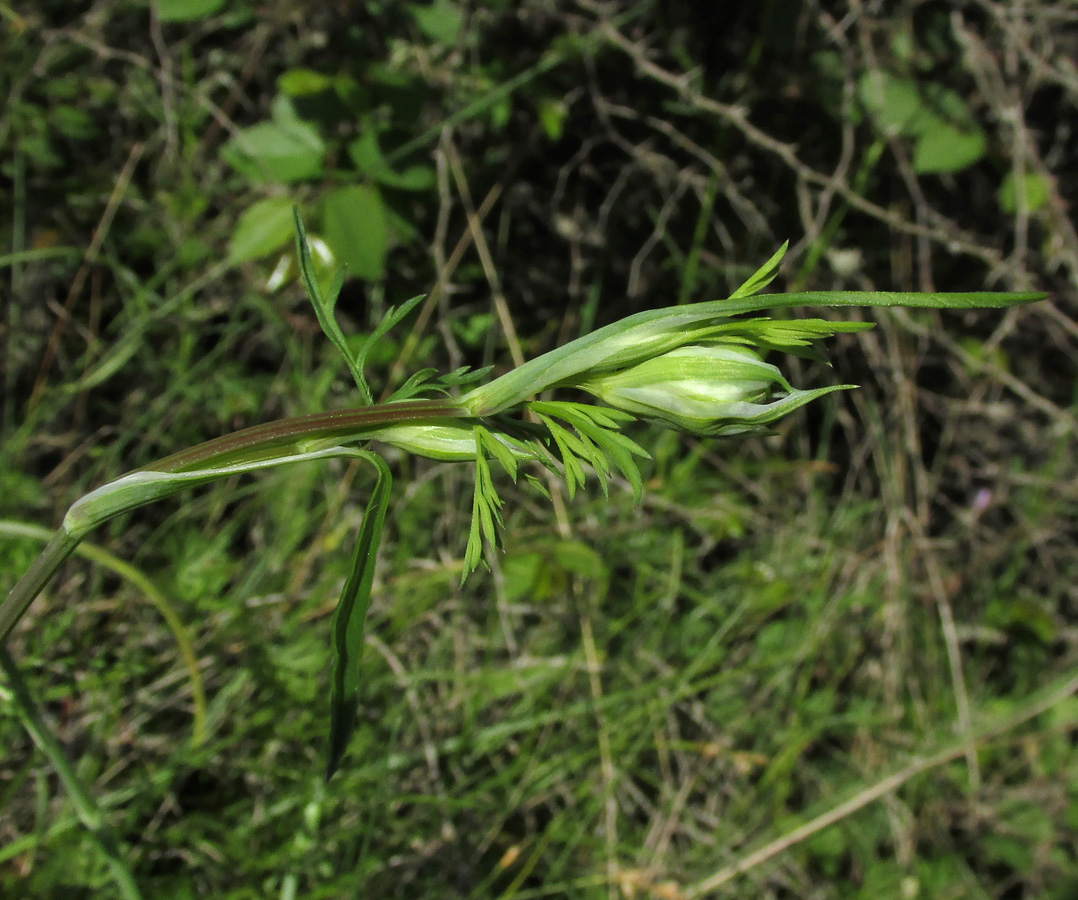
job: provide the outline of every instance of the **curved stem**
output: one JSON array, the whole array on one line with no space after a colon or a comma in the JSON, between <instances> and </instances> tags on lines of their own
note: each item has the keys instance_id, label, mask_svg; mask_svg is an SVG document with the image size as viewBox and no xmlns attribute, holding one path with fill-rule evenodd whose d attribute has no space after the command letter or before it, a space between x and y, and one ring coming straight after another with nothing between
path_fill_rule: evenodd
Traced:
<instances>
[{"instance_id":1,"label":"curved stem","mask_svg":"<svg viewBox=\"0 0 1078 900\"><path fill-rule=\"evenodd\" d=\"M255 458L260 454L271 453L302 442L362 433L406 421L465 417L471 415L466 409L444 401L403 401L287 418L243 429L168 456L137 471L180 472L200 468L207 463L218 466Z\"/></svg>"},{"instance_id":2,"label":"curved stem","mask_svg":"<svg viewBox=\"0 0 1078 900\"><path fill-rule=\"evenodd\" d=\"M436 421L470 416L469 411L448 401L421 400L390 403L282 419L238 431L171 455L93 491L74 503L61 528L0 605L0 646L63 561L71 554L84 535L107 519L189 487L221 477L290 462L316 459L341 454L343 447L324 447L324 442L353 443L386 426L411 421Z\"/></svg>"},{"instance_id":3,"label":"curved stem","mask_svg":"<svg viewBox=\"0 0 1078 900\"><path fill-rule=\"evenodd\" d=\"M74 536L61 528L51 539L28 570L18 581L0 607L0 649L2 647L12 629L55 572L67 557L74 551L80 540L80 536Z\"/></svg>"}]
</instances>

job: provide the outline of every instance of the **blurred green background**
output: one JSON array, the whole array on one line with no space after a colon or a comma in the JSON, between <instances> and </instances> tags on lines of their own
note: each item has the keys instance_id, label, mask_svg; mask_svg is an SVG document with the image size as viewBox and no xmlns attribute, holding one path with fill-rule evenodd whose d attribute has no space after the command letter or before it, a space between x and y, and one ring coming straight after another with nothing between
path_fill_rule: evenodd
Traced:
<instances>
[{"instance_id":1,"label":"blurred green background","mask_svg":"<svg viewBox=\"0 0 1078 900\"><path fill-rule=\"evenodd\" d=\"M724 296L790 238L779 289L1053 290L1052 301L999 313L877 312L877 329L833 341L833 369L790 360L797 384L861 383L783 421L774 434L707 442L640 427L632 436L653 453L640 506L625 489L546 501L506 484L507 544L494 569L458 586L471 502L470 470L389 454L398 479L370 619L360 731L341 771L323 791L331 616L370 484L367 473L343 462L295 467L200 490L112 522L91 540L134 568L73 558L10 643L53 727L107 811L146 897L1021 898L1078 897L1076 490L1078 12L1072 3L765 0L751 4L569 0L299 3L294 0L42 0L0 4L0 436L0 590L6 591L42 546L20 523L52 528L81 493L165 454L249 424L357 403L356 390L296 282L290 205L302 207L326 278L343 262L353 274L337 307L345 332L360 342L390 303L431 291L421 313L377 348L374 380L389 389L423 366L510 365L636 310ZM105 860L21 726L0 683L0 895L6 898L116 897ZM192 643L189 657L161 611L175 612Z\"/></svg>"}]
</instances>

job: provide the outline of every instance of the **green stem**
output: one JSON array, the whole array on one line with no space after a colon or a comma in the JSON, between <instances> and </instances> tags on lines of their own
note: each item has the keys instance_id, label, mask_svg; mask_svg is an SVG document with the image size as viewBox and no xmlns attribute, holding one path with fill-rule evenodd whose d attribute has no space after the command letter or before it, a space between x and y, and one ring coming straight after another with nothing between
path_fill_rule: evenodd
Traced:
<instances>
[{"instance_id":1,"label":"green stem","mask_svg":"<svg viewBox=\"0 0 1078 900\"><path fill-rule=\"evenodd\" d=\"M191 746L197 746L205 741L207 730L207 716L205 691L194 646L182 620L167 597L148 576L139 570L103 548L90 543L80 543L75 549L76 554L108 569L128 581L142 592L145 598L158 610L172 632L188 672L192 696L194 726ZM30 538L47 544L53 536L49 530L32 524L12 520L0 519L0 535Z\"/></svg>"},{"instance_id":2,"label":"green stem","mask_svg":"<svg viewBox=\"0 0 1078 900\"><path fill-rule=\"evenodd\" d=\"M6 641L13 628L55 572L85 534L108 519L184 489L222 477L281 464L342 455L344 444L355 443L388 425L418 421L434 422L471 415L467 410L446 401L423 400L397 402L288 418L248 428L204 443L172 455L103 486L75 502L61 528L0 605L0 646Z\"/></svg>"},{"instance_id":3,"label":"green stem","mask_svg":"<svg viewBox=\"0 0 1078 900\"><path fill-rule=\"evenodd\" d=\"M39 712L21 672L5 647L0 643L0 668L4 673L24 726L34 742L49 760L69 796L78 818L105 854L114 881L124 900L141 900L141 895L133 875L101 810L67 758L62 748Z\"/></svg>"},{"instance_id":4,"label":"green stem","mask_svg":"<svg viewBox=\"0 0 1078 900\"><path fill-rule=\"evenodd\" d=\"M137 471L179 472L202 468L207 465L215 467L237 462L258 459L264 454L272 455L284 449L315 440L351 436L406 421L462 417L470 415L467 410L443 401L403 401L287 418L247 428L206 442L171 455Z\"/></svg>"},{"instance_id":5,"label":"green stem","mask_svg":"<svg viewBox=\"0 0 1078 900\"><path fill-rule=\"evenodd\" d=\"M80 537L72 535L61 529L52 538L28 570L18 581L0 607L0 650L13 628L59 567L78 545Z\"/></svg>"},{"instance_id":6,"label":"green stem","mask_svg":"<svg viewBox=\"0 0 1078 900\"><path fill-rule=\"evenodd\" d=\"M124 900L140 900L139 890L100 811L36 709L30 691L4 644L14 627L85 534L108 518L207 480L275 465L355 452L348 447L331 445L353 443L384 427L408 421L438 421L470 415L465 409L440 401L411 401L322 413L273 421L218 438L168 457L92 492L75 503L59 530L0 605L0 666L6 675L26 729L53 766L70 797L80 819L107 856L114 880Z\"/></svg>"}]
</instances>

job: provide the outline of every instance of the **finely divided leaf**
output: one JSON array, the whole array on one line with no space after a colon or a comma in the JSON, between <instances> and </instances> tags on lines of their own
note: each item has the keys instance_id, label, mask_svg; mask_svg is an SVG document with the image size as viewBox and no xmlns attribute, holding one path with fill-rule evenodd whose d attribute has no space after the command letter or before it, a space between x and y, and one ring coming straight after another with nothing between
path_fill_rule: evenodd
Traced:
<instances>
[{"instance_id":1,"label":"finely divided leaf","mask_svg":"<svg viewBox=\"0 0 1078 900\"><path fill-rule=\"evenodd\" d=\"M413 374L388 398L386 402L395 402L410 399L421 393L432 390L437 390L437 370L433 368L424 368Z\"/></svg>"},{"instance_id":2,"label":"finely divided leaf","mask_svg":"<svg viewBox=\"0 0 1078 900\"><path fill-rule=\"evenodd\" d=\"M485 428L477 427L476 431L478 443L497 460L515 482L517 477L518 465L517 459L513 454L511 449L495 437Z\"/></svg>"},{"instance_id":3,"label":"finely divided leaf","mask_svg":"<svg viewBox=\"0 0 1078 900\"><path fill-rule=\"evenodd\" d=\"M476 447L476 473L471 523L468 542L463 563L462 582L482 562L482 549L484 540L492 549L499 547L499 530L503 524L500 510L503 502L495 489L488 459L488 454L499 462L515 482L518 474L518 460L506 442L510 443L518 450L533 449L505 435L495 437L484 427L477 425L473 428Z\"/></svg>"},{"instance_id":4,"label":"finely divided leaf","mask_svg":"<svg viewBox=\"0 0 1078 900\"><path fill-rule=\"evenodd\" d=\"M541 418L559 451L565 470L564 476L572 499L578 482L583 482L585 475L579 459L589 463L595 471L605 495L612 463L628 480L638 503L642 494L643 484L641 474L632 456L651 457L645 450L617 430L621 425L636 420L633 416L618 410L595 407L585 404L557 401L536 401L528 404L529 408ZM552 421L553 416L573 426L576 436Z\"/></svg>"},{"instance_id":5,"label":"finely divided leaf","mask_svg":"<svg viewBox=\"0 0 1078 900\"><path fill-rule=\"evenodd\" d=\"M331 720L327 761L326 780L330 779L340 763L355 729L360 680L360 668L366 619L369 607L377 554L388 506L392 477L388 466L380 456L363 451L357 451L377 468L378 477L363 518L350 571L335 613L332 630L334 653L331 696Z\"/></svg>"},{"instance_id":6,"label":"finely divided leaf","mask_svg":"<svg viewBox=\"0 0 1078 900\"><path fill-rule=\"evenodd\" d=\"M445 375L438 375L435 368L426 368L414 374L389 397L387 402L409 399L423 393L435 392L448 395L450 387L472 384L482 379L493 369L492 365L473 371L466 366Z\"/></svg>"}]
</instances>

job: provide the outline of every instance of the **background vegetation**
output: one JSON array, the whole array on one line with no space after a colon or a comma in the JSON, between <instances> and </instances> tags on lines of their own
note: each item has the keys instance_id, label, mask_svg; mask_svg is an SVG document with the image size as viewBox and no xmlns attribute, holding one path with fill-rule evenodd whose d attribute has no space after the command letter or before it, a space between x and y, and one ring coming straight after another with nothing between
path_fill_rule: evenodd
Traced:
<instances>
[{"instance_id":1,"label":"background vegetation","mask_svg":"<svg viewBox=\"0 0 1078 900\"><path fill-rule=\"evenodd\" d=\"M420 366L508 365L634 310L723 296L790 237L783 282L789 289L1052 289L1054 301L1000 313L879 312L877 329L834 342L834 371L803 363L798 384L862 383L786 420L773 435L705 442L644 429L633 436L655 454L640 507L626 489L545 504L506 484L508 543L493 572L458 585L470 506L469 468L393 458L399 476L372 610L360 734L328 790L321 783L328 702L328 627L370 481L347 463L292 468L202 491L110 523L94 540L119 558L73 559L11 643L61 740L105 807L147 897L461 897L1072 898L1078 891L1076 464L1078 13L1071 3L766 0L750 4L576 0L272 3L237 0L42 0L0 6L0 262L2 317L0 591L6 591L41 546L26 524L53 527L76 497L114 476L206 438L276 417L355 404L355 390L294 279L289 208L298 201L320 241L326 272L346 261L354 275L337 309L357 341L390 303L431 290L418 318L379 349L380 381L390 388ZM6 703L0 706L0 893L5 897L112 897L109 867Z\"/></svg>"}]
</instances>

